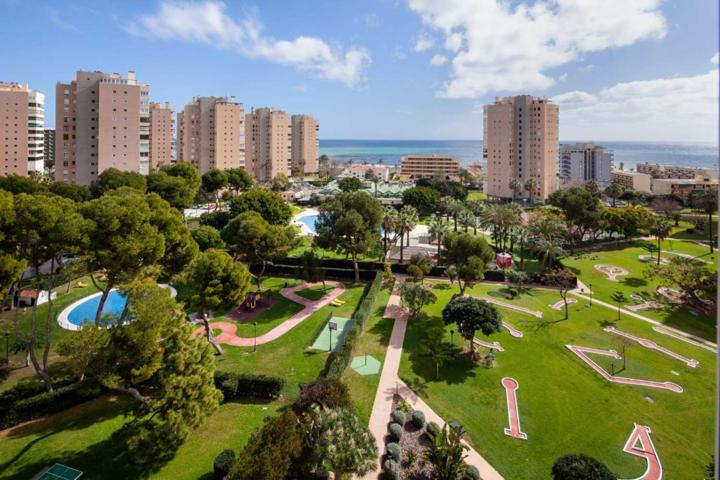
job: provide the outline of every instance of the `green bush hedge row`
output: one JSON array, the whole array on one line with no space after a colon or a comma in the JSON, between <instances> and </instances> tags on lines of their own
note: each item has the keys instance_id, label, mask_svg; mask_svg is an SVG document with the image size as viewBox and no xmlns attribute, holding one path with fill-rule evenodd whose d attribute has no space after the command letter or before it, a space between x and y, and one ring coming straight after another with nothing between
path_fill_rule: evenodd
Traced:
<instances>
[{"instance_id":1,"label":"green bush hedge row","mask_svg":"<svg viewBox=\"0 0 720 480\"><path fill-rule=\"evenodd\" d=\"M263 375L239 374L232 372L215 371L215 385L223 394L226 401L232 399L239 398L275 399L280 397L285 384L284 380L280 378Z\"/></svg>"},{"instance_id":2,"label":"green bush hedge row","mask_svg":"<svg viewBox=\"0 0 720 480\"><path fill-rule=\"evenodd\" d=\"M23 422L61 411L100 396L105 390L97 382L87 381L68 384L55 388L53 392L43 392L29 396L25 398L20 398L13 402L7 402L7 399L18 393L17 391L2 400L6 403L0 411L0 430L8 428ZM29 389L24 391L33 391Z\"/></svg>"},{"instance_id":3,"label":"green bush hedge row","mask_svg":"<svg viewBox=\"0 0 720 480\"><path fill-rule=\"evenodd\" d=\"M367 321L372 313L377 298L382 287L383 273L378 271L366 294L355 311L351 320L352 325L346 336L344 343L329 355L326 365L324 376L336 378L340 378L351 361L353 351L360 334L364 329Z\"/></svg>"}]
</instances>

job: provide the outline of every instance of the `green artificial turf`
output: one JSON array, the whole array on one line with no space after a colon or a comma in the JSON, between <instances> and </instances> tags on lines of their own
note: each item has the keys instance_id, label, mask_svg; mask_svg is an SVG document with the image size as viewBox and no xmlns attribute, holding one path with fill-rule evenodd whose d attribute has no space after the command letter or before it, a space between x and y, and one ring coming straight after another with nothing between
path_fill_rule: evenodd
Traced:
<instances>
[{"instance_id":1,"label":"green artificial turf","mask_svg":"<svg viewBox=\"0 0 720 480\"><path fill-rule=\"evenodd\" d=\"M652 438L665 471L665 478L701 478L712 453L715 391L715 356L710 352L654 332L649 324L625 315L618 323L616 311L597 305L588 308L583 300L570 306L570 320L562 321L563 313L547 306L561 299L555 291L532 290L512 302L544 313L542 320L500 307L503 318L525 333L523 338L513 338L504 330L486 339L500 342L506 351L495 353L495 367L488 368L472 362L459 352L461 343L456 332L454 339L458 355L442 365L440 381L435 379L435 365L420 351L424 330L422 321L409 321L399 375L446 421L458 420L468 431L468 440L504 477L521 480L549 478L552 464L560 456L571 453L584 453L600 459L622 478L636 478L646 470L645 460L624 453L622 449L636 422L652 428ZM700 367L693 369L670 357L634 344L627 349L628 365L626 373L648 379L676 382L686 390L681 394L650 388L610 384L565 347L567 343L604 349L621 349L620 338L601 330L608 325L650 339L676 352L700 360ZM502 432L508 424L505 392L500 382L507 375L519 381L518 397L521 428L528 436L528 441L513 439ZM430 317L438 317L457 289L435 288L438 302L424 310ZM485 284L472 287L470 294L486 297L499 287ZM445 341L450 341L450 330L455 326L446 326Z\"/></svg>"}]
</instances>

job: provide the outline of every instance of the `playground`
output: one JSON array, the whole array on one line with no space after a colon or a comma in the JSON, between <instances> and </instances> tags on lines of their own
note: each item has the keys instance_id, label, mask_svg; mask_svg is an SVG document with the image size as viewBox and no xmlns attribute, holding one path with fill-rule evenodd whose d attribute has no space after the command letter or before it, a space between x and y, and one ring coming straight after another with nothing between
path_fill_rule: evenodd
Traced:
<instances>
[{"instance_id":1,"label":"playground","mask_svg":"<svg viewBox=\"0 0 720 480\"><path fill-rule=\"evenodd\" d=\"M598 458L622 478L639 478L647 470L656 471L661 462L664 478L701 478L712 449L712 432L705 427L714 417L715 359L713 352L653 329L653 325L624 314L618 319L616 311L581 298L570 306L570 319L563 320L563 312L553 308L560 299L556 291L532 289L507 303L542 313L541 317L498 305L504 321L522 332L522 338L512 336L506 329L487 337L477 334L480 356L485 355L499 344L503 350L496 356L492 368L458 353L468 348L467 341L449 333L455 326L446 326L445 342L454 341L455 356L440 367L440 379L436 380L434 363L422 354L423 322L408 322L399 375L441 418L457 420L467 429L469 442L504 478L521 479L546 478L555 459L570 452L582 452ZM427 315L437 318L456 289L436 288L437 302L424 310ZM484 299L495 286L480 284L469 289L468 294ZM579 346L598 371L565 345ZM598 370L621 381L608 381Z\"/></svg>"}]
</instances>

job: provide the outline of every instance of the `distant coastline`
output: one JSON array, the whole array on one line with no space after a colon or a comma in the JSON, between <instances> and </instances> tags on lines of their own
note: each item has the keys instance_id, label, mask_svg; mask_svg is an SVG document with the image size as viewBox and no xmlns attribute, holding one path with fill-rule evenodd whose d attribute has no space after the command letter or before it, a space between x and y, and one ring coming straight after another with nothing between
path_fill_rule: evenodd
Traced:
<instances>
[{"instance_id":1,"label":"distant coastline","mask_svg":"<svg viewBox=\"0 0 720 480\"><path fill-rule=\"evenodd\" d=\"M355 163L376 163L381 160L387 165L397 165L403 156L411 154L424 154L453 155L464 165L482 162L482 140L362 140L320 139L320 153L342 161L351 160ZM718 169L719 146L710 143L646 142L629 141L625 142L609 141L595 141L595 143L613 150L617 167L622 163L626 169L634 168L637 163L646 162L693 167ZM561 140L561 143L575 143L575 140Z\"/></svg>"}]
</instances>

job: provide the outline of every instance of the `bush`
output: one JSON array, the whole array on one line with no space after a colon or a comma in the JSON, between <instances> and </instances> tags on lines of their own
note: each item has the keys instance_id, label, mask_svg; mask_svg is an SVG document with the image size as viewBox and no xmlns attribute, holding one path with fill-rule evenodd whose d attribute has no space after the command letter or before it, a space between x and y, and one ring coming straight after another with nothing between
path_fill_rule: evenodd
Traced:
<instances>
[{"instance_id":1,"label":"bush","mask_svg":"<svg viewBox=\"0 0 720 480\"><path fill-rule=\"evenodd\" d=\"M481 480L480 474L478 469L474 466L470 465L467 465L463 473L463 480Z\"/></svg>"},{"instance_id":2,"label":"bush","mask_svg":"<svg viewBox=\"0 0 720 480\"><path fill-rule=\"evenodd\" d=\"M427 425L426 429L426 433L431 439L438 435L441 431L441 429L437 423L430 421Z\"/></svg>"},{"instance_id":3,"label":"bush","mask_svg":"<svg viewBox=\"0 0 720 480\"><path fill-rule=\"evenodd\" d=\"M360 304L354 313L351 320L352 325L347 333L344 343L328 356L324 373L324 376L339 379L347 368L351 361L352 355L356 342L364 328L367 321L371 314L382 285L383 273L378 271Z\"/></svg>"},{"instance_id":4,"label":"bush","mask_svg":"<svg viewBox=\"0 0 720 480\"><path fill-rule=\"evenodd\" d=\"M383 467L383 471L384 473L383 478L387 480L399 480L399 470L398 463L391 459L389 459L384 462Z\"/></svg>"},{"instance_id":5,"label":"bush","mask_svg":"<svg viewBox=\"0 0 720 480\"><path fill-rule=\"evenodd\" d=\"M403 432L403 428L401 424L394 422L389 425L388 430L390 434L390 436L394 441L398 441L402 438Z\"/></svg>"},{"instance_id":6,"label":"bush","mask_svg":"<svg viewBox=\"0 0 720 480\"><path fill-rule=\"evenodd\" d=\"M215 371L214 380L216 388L222 392L224 401L231 400L237 396L239 378L238 380L238 375L232 372L227 372Z\"/></svg>"},{"instance_id":7,"label":"bush","mask_svg":"<svg viewBox=\"0 0 720 480\"><path fill-rule=\"evenodd\" d=\"M235 458L235 452L230 449L226 449L216 456L213 465L213 478L216 480L223 480L228 474L234 462Z\"/></svg>"},{"instance_id":8,"label":"bush","mask_svg":"<svg viewBox=\"0 0 720 480\"><path fill-rule=\"evenodd\" d=\"M425 425L425 421L426 421L424 413L421 411L417 410L412 413L411 420L414 426L420 429L424 427Z\"/></svg>"},{"instance_id":9,"label":"bush","mask_svg":"<svg viewBox=\"0 0 720 480\"><path fill-rule=\"evenodd\" d=\"M557 459L552 468L552 476L553 480L616 480L617 478L606 466L594 458L581 454L575 454L561 457Z\"/></svg>"},{"instance_id":10,"label":"bush","mask_svg":"<svg viewBox=\"0 0 720 480\"><path fill-rule=\"evenodd\" d=\"M390 414L393 420L393 421L401 425L401 426L405 424L405 419L406 421L405 415L401 410L397 409Z\"/></svg>"},{"instance_id":11,"label":"bush","mask_svg":"<svg viewBox=\"0 0 720 480\"><path fill-rule=\"evenodd\" d=\"M295 404L299 411L304 411L314 404L319 404L329 408L335 408L350 407L351 404L348 387L340 381L334 378L320 377L315 381L306 385L301 386L301 392Z\"/></svg>"},{"instance_id":12,"label":"bush","mask_svg":"<svg viewBox=\"0 0 720 480\"><path fill-rule=\"evenodd\" d=\"M401 448L399 444L394 442L386 444L386 449L388 458L393 460L399 463L401 456Z\"/></svg>"}]
</instances>

